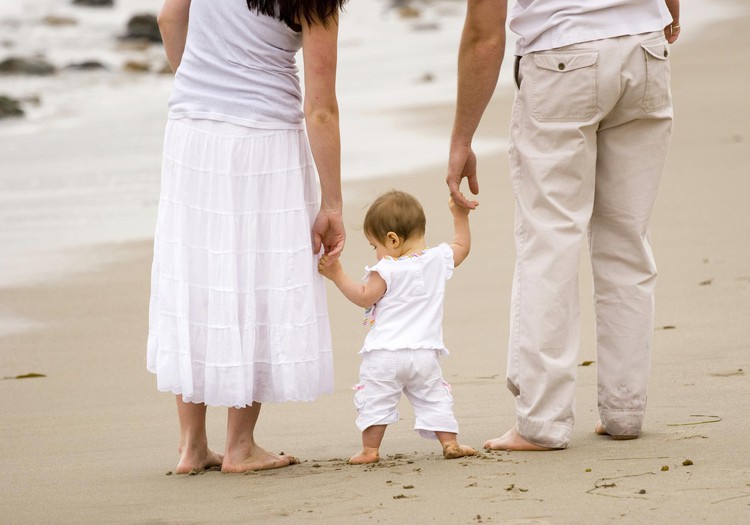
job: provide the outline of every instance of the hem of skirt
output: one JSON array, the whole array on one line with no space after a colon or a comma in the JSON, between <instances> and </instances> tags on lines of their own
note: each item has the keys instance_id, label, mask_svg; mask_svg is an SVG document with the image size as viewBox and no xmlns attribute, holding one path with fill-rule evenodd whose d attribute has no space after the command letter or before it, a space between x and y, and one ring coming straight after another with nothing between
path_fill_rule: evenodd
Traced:
<instances>
[{"instance_id":1,"label":"hem of skirt","mask_svg":"<svg viewBox=\"0 0 750 525\"><path fill-rule=\"evenodd\" d=\"M207 367L220 369L224 368L243 367L259 364L275 366L302 364L319 361L320 357L314 357L305 360L283 361L265 361L259 359L249 363L239 363L219 364L198 360L192 361L195 363ZM161 350L158 353L167 354L186 355L179 351ZM327 355L333 353L332 349L321 349L319 352L320 355ZM158 371L147 366L147 371L157 375Z\"/></svg>"},{"instance_id":2,"label":"hem of skirt","mask_svg":"<svg viewBox=\"0 0 750 525\"><path fill-rule=\"evenodd\" d=\"M238 409L250 407L254 403L272 403L295 402L311 402L315 400L321 395L333 393L333 388L323 390L312 396L295 396L291 397L277 396L262 396L262 398L249 402L233 404L218 402L206 402L205 400L195 399L190 396L186 397L183 393L176 389L161 389L157 387L158 392L170 393L176 396L182 396L184 402L199 404L203 404L212 407L239 408Z\"/></svg>"}]
</instances>

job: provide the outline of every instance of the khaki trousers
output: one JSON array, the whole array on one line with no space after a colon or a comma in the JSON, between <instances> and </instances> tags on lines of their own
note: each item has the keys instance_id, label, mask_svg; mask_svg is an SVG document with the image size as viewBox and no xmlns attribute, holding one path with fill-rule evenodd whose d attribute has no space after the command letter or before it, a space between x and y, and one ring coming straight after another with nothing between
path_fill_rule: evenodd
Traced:
<instances>
[{"instance_id":1,"label":"khaki trousers","mask_svg":"<svg viewBox=\"0 0 750 525\"><path fill-rule=\"evenodd\" d=\"M656 269L650 244L650 220L673 126L669 77L668 44L661 32L582 43L523 56L516 63L517 90L511 121L510 168L516 203L515 237L517 256L513 286L507 376L508 387L516 397L517 427L521 436L538 445L562 449L568 445L574 421L574 395L580 332L578 273L582 242L588 237L594 279L597 345L598 403L601 420L610 434L639 435L645 408L652 339Z\"/></svg>"}]
</instances>

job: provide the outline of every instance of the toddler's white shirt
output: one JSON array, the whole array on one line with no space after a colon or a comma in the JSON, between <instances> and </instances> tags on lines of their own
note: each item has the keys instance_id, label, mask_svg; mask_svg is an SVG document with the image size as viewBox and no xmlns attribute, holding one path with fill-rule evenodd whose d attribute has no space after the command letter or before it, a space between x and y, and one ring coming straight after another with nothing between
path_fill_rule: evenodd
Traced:
<instances>
[{"instance_id":1,"label":"toddler's white shirt","mask_svg":"<svg viewBox=\"0 0 750 525\"><path fill-rule=\"evenodd\" d=\"M429 248L420 253L399 258L385 257L372 267L366 267L365 279L369 278L370 272L376 272L385 280L387 287L385 294L375 305L370 313L373 322L360 353L377 350L424 349L435 349L444 354L448 353L443 341L442 330L443 307L446 281L452 276L454 266L453 251L448 244L442 243L434 248Z\"/></svg>"}]
</instances>

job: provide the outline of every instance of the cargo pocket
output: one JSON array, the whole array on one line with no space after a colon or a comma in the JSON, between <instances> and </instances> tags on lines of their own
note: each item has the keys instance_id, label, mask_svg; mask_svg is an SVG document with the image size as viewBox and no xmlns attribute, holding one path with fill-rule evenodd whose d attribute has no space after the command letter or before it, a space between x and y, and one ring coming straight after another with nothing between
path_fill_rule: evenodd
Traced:
<instances>
[{"instance_id":1,"label":"cargo pocket","mask_svg":"<svg viewBox=\"0 0 750 525\"><path fill-rule=\"evenodd\" d=\"M533 55L534 62L527 74L527 86L530 92L532 114L535 119L542 121L584 121L593 117L597 110L598 52L556 52L554 53L537 53Z\"/></svg>"},{"instance_id":2,"label":"cargo pocket","mask_svg":"<svg viewBox=\"0 0 750 525\"><path fill-rule=\"evenodd\" d=\"M641 105L642 109L647 112L651 112L665 107L669 105L671 100L669 87L670 73L670 68L668 59L669 53L669 49L666 40L662 39L656 41L642 43L641 46L644 52L646 79L644 96Z\"/></svg>"}]
</instances>

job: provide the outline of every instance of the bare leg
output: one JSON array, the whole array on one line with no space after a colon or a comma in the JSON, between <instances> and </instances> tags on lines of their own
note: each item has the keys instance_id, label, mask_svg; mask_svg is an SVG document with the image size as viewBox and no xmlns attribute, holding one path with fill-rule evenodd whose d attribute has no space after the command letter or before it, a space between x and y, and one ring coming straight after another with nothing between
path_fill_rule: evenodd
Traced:
<instances>
[{"instance_id":1,"label":"bare leg","mask_svg":"<svg viewBox=\"0 0 750 525\"><path fill-rule=\"evenodd\" d=\"M181 474L188 473L195 469L201 470L222 465L222 456L212 451L208 447L205 423L206 409L206 404L185 403L178 394L176 398L178 415L180 426L180 433L179 448L180 460L174 472Z\"/></svg>"},{"instance_id":2,"label":"bare leg","mask_svg":"<svg viewBox=\"0 0 750 525\"><path fill-rule=\"evenodd\" d=\"M515 426L514 426L502 436L489 440L484 444L484 448L490 450L533 451L548 451L553 449L546 447L539 446L528 441L519 434Z\"/></svg>"},{"instance_id":3,"label":"bare leg","mask_svg":"<svg viewBox=\"0 0 750 525\"><path fill-rule=\"evenodd\" d=\"M596 424L595 429L595 434L606 436L610 436L614 440L630 440L635 439L639 437L638 435L610 435L606 430L602 422L601 421Z\"/></svg>"},{"instance_id":4,"label":"bare leg","mask_svg":"<svg viewBox=\"0 0 750 525\"><path fill-rule=\"evenodd\" d=\"M379 448L385 433L387 425L374 425L365 429L362 433L362 440L363 448L359 453L349 459L349 464L365 464L379 462Z\"/></svg>"},{"instance_id":5,"label":"bare leg","mask_svg":"<svg viewBox=\"0 0 750 525\"><path fill-rule=\"evenodd\" d=\"M298 463L297 458L291 456L271 454L256 444L254 440L254 430L261 408L261 403L253 403L251 406L239 409L235 408L228 408L227 433L226 447L222 467L222 472L242 472L278 468Z\"/></svg>"},{"instance_id":6,"label":"bare leg","mask_svg":"<svg viewBox=\"0 0 750 525\"><path fill-rule=\"evenodd\" d=\"M444 459L454 459L467 456L473 456L477 454L477 451L471 447L464 445L460 445L457 440L457 434L450 432L435 432L436 435L442 446Z\"/></svg>"}]
</instances>

